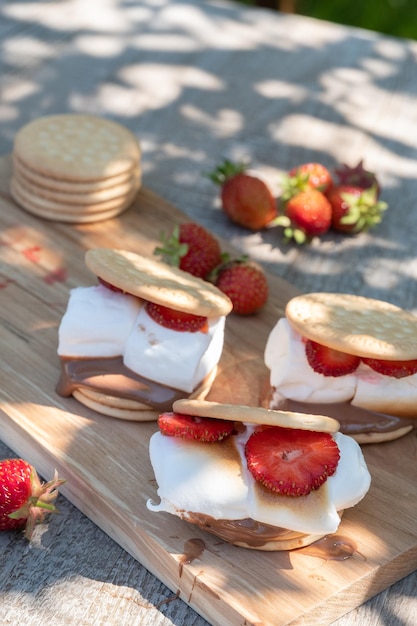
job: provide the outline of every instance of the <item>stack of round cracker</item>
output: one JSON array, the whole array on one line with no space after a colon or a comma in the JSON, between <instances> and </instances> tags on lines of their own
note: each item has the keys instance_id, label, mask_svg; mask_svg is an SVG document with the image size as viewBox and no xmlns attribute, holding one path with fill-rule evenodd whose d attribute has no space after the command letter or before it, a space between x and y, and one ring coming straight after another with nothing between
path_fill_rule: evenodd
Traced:
<instances>
[{"instance_id":1,"label":"stack of round cracker","mask_svg":"<svg viewBox=\"0 0 417 626\"><path fill-rule=\"evenodd\" d=\"M131 205L141 185L140 146L134 134L118 123L90 115L76 114L61 114L37 119L24 126L16 135L13 152L13 171L10 183L10 191L15 201L23 208L36 216L61 222L88 223L115 217Z\"/></svg>"}]
</instances>

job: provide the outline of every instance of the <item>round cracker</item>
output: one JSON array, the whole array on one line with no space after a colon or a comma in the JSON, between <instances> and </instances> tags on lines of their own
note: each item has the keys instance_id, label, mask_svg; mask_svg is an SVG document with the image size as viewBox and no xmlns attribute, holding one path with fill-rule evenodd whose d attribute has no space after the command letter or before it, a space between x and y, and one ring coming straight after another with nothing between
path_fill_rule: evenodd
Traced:
<instances>
[{"instance_id":1,"label":"round cracker","mask_svg":"<svg viewBox=\"0 0 417 626\"><path fill-rule=\"evenodd\" d=\"M321 432L335 433L339 430L340 424L336 419L325 416L291 412L268 409L243 405L224 404L199 400L184 399L174 402L173 407L174 411L188 415L235 421L261 425L280 426L286 428L300 429Z\"/></svg>"},{"instance_id":2,"label":"round cracker","mask_svg":"<svg viewBox=\"0 0 417 626\"><path fill-rule=\"evenodd\" d=\"M39 118L27 124L17 132L14 144L14 152L23 164L37 173L65 180L90 181L124 173L137 165L141 154L138 140L132 132L118 123L92 115L76 114L61 114Z\"/></svg>"},{"instance_id":3,"label":"round cracker","mask_svg":"<svg viewBox=\"0 0 417 626\"><path fill-rule=\"evenodd\" d=\"M86 388L81 388L73 391L72 395L83 405L97 412L114 418L132 421L156 421L158 417L158 412L147 404L129 399L110 395ZM195 398L204 399L210 390L216 376L217 365L212 371L190 395L189 398Z\"/></svg>"},{"instance_id":4,"label":"round cracker","mask_svg":"<svg viewBox=\"0 0 417 626\"><path fill-rule=\"evenodd\" d=\"M228 297L220 291L217 287L178 268L170 266L153 258L147 258L130 251L105 248L97 248L86 251L85 261L88 268L97 276L126 292L141 298L182 312L208 317L216 317L228 314L232 309L232 303Z\"/></svg>"},{"instance_id":5,"label":"round cracker","mask_svg":"<svg viewBox=\"0 0 417 626\"><path fill-rule=\"evenodd\" d=\"M101 392L84 387L78 390L81 394L98 404L125 410L140 411L149 410L149 405L132 399L114 396Z\"/></svg>"},{"instance_id":6,"label":"round cracker","mask_svg":"<svg viewBox=\"0 0 417 626\"><path fill-rule=\"evenodd\" d=\"M334 349L367 358L375 358L387 360L409 360L417 358L417 317L390 303L361 296L349 294L325 293L311 293L298 296L290 300L286 307L286 316L293 328L307 338Z\"/></svg>"},{"instance_id":7,"label":"round cracker","mask_svg":"<svg viewBox=\"0 0 417 626\"><path fill-rule=\"evenodd\" d=\"M86 182L74 181L65 181L41 174L24 165L14 153L13 158L13 171L26 180L40 187L61 192L78 193L89 193L110 188L123 183L133 178L139 178L141 174L141 169L139 165L118 175L113 176Z\"/></svg>"},{"instance_id":8,"label":"round cracker","mask_svg":"<svg viewBox=\"0 0 417 626\"><path fill-rule=\"evenodd\" d=\"M158 413L150 408L146 410L140 409L127 409L99 402L86 395L80 390L74 390L72 394L76 400L88 408L106 416L131 421L156 421Z\"/></svg>"},{"instance_id":9,"label":"round cracker","mask_svg":"<svg viewBox=\"0 0 417 626\"><path fill-rule=\"evenodd\" d=\"M11 192L17 195L33 207L52 212L72 214L76 215L79 214L100 212L112 209L120 206L131 198L138 192L135 186L123 195L112 199L100 202L87 202L83 204L67 202L56 201L43 196L34 195L31 191L24 186L12 175L10 182Z\"/></svg>"},{"instance_id":10,"label":"round cracker","mask_svg":"<svg viewBox=\"0 0 417 626\"><path fill-rule=\"evenodd\" d=\"M23 177L18 170L14 169L13 178L15 182L23 192L29 194L34 198L45 199L61 206L74 206L80 205L84 208L85 206L94 205L120 198L124 198L134 190L138 190L140 185L138 176L132 176L122 183L102 189L92 190L89 192L80 192L76 190L72 192L53 190L39 185Z\"/></svg>"},{"instance_id":11,"label":"round cracker","mask_svg":"<svg viewBox=\"0 0 417 626\"><path fill-rule=\"evenodd\" d=\"M354 433L349 435L358 443L362 445L365 444L383 443L384 442L393 441L402 437L409 433L414 428L412 424L407 426L404 426L392 431L380 432Z\"/></svg>"},{"instance_id":12,"label":"round cracker","mask_svg":"<svg viewBox=\"0 0 417 626\"><path fill-rule=\"evenodd\" d=\"M49 220L58 222L84 224L102 221L116 217L130 206L133 202L136 196L136 192L122 201L118 203L112 208L96 211L91 211L88 206L84 211L64 210L59 211L43 207L38 204L32 202L27 196L23 196L18 188L11 184L10 189L11 194L16 203L28 212L38 217Z\"/></svg>"}]
</instances>

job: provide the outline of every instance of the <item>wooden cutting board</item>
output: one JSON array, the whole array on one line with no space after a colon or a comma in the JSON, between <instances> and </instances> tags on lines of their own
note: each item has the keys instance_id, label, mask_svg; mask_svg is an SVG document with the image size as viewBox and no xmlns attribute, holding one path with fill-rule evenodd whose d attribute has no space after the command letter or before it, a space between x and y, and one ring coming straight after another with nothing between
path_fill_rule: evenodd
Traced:
<instances>
[{"instance_id":1,"label":"wooden cutting board","mask_svg":"<svg viewBox=\"0 0 417 626\"><path fill-rule=\"evenodd\" d=\"M72 226L41 220L16 207L9 195L10 158L0 158L0 352L0 437L7 445L34 464L43 476L50 477L55 467L67 481L61 492L87 516L213 625L278 626L286 624L325 624L331 622L417 568L417 444L415 432L395 442L365 447L365 454L373 479L369 493L359 505L345 512L338 534L357 548L351 557L341 561L312 556L307 549L288 553L265 553L233 547L168 514L153 514L146 509L146 500L156 496L156 487L148 457L148 439L156 429L155 423L124 422L95 414L72 399L63 399L54 392L60 366L56 354L58 325L67 303L69 288L96 282L84 265L84 250L97 246L124 247L150 256L162 230L186 219L184 215L147 189L141 190L133 207L117 219L88 226ZM218 376L208 399L254 405L258 404L267 375L262 356L266 338L295 290L277 277L269 276L270 301L261 314L250 318L228 317L224 352Z\"/></svg>"}]
</instances>

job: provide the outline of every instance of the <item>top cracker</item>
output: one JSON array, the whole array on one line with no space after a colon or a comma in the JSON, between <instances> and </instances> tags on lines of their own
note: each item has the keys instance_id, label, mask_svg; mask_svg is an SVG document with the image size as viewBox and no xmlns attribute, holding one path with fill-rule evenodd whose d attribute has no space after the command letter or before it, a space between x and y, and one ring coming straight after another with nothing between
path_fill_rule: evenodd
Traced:
<instances>
[{"instance_id":1,"label":"top cracker","mask_svg":"<svg viewBox=\"0 0 417 626\"><path fill-rule=\"evenodd\" d=\"M417 317L392 304L382 301L349 294L323 293L311 293L298 296L289 301L286 308L286 315L293 328L307 338L337 350L363 357L390 360L409 360L417 358Z\"/></svg>"},{"instance_id":2,"label":"top cracker","mask_svg":"<svg viewBox=\"0 0 417 626\"><path fill-rule=\"evenodd\" d=\"M151 302L187 313L209 317L215 317L228 314L232 309L232 301L214 285L176 267L170 266L160 261L142 256L130 251L105 248L96 248L87 251L85 257L86 266L98 277L125 292Z\"/></svg>"},{"instance_id":3,"label":"top cracker","mask_svg":"<svg viewBox=\"0 0 417 626\"><path fill-rule=\"evenodd\" d=\"M227 420L231 421L248 423L267 426L278 426L287 428L334 433L338 431L340 427L339 423L336 419L321 415L316 415L268 409L265 408L242 405L226 404L202 400L188 399L182 399L174 402L173 406L173 410L179 413L193 416Z\"/></svg>"},{"instance_id":4,"label":"top cracker","mask_svg":"<svg viewBox=\"0 0 417 626\"><path fill-rule=\"evenodd\" d=\"M14 154L25 166L43 175L62 180L81 182L105 179L128 171L137 166L141 155L139 143L134 134L118 123L94 116L79 114L63 114L39 118L25 125L16 135L14 145Z\"/></svg>"}]
</instances>

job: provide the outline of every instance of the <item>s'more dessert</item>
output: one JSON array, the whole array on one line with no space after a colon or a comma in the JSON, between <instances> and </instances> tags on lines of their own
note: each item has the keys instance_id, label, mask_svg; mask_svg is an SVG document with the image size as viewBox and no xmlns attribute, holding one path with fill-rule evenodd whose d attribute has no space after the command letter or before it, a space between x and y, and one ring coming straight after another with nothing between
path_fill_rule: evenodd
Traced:
<instances>
[{"instance_id":1,"label":"s'more dessert","mask_svg":"<svg viewBox=\"0 0 417 626\"><path fill-rule=\"evenodd\" d=\"M23 126L16 135L13 148L13 169L10 184L10 193L19 206L38 217L61 222L88 223L115 217L131 205L141 185L141 152L139 142L132 132L120 124L97 116L80 114L61 114L38 118Z\"/></svg>"},{"instance_id":2,"label":"s'more dessert","mask_svg":"<svg viewBox=\"0 0 417 626\"><path fill-rule=\"evenodd\" d=\"M58 353L61 365L61 374L56 391L63 396L73 395L79 402L103 414L118 418L137 421L157 420L158 412L171 408L175 399L191 397L205 398L214 380L223 348L226 315L233 309L230 299L212 284L179 269L129 251L106 248L97 248L86 251L85 263L99 281L97 285L73 288L59 327Z\"/></svg>"},{"instance_id":3,"label":"s'more dessert","mask_svg":"<svg viewBox=\"0 0 417 626\"><path fill-rule=\"evenodd\" d=\"M396 439L410 432L417 424L417 317L390 303L351 294L321 293L310 293L295 297L288 302L284 317L279 320L269 335L265 349L265 362L270 371L269 396L265 404L270 408L318 413L336 417L341 425L341 431L350 435L361 443L374 443Z\"/></svg>"},{"instance_id":4,"label":"s'more dessert","mask_svg":"<svg viewBox=\"0 0 417 626\"><path fill-rule=\"evenodd\" d=\"M359 443L340 432L337 420L328 417L195 400L179 400L174 403L173 411L162 413L158 421L160 430L150 438L150 458L158 487L159 503L149 500L147 506L151 511L171 513L237 546L265 551L290 550L306 546L337 530L344 510L359 503L369 489L371 479Z\"/></svg>"}]
</instances>

